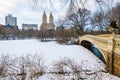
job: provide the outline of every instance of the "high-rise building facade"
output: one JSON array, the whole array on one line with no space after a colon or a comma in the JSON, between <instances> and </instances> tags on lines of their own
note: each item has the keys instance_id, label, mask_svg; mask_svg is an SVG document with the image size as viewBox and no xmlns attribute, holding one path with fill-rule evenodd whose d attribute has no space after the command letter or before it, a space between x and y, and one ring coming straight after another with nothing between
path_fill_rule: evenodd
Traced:
<instances>
[{"instance_id":1,"label":"high-rise building facade","mask_svg":"<svg viewBox=\"0 0 120 80\"><path fill-rule=\"evenodd\" d=\"M35 31L38 30L38 25L36 24L22 24L22 29L25 30L31 30L31 29Z\"/></svg>"},{"instance_id":2,"label":"high-rise building facade","mask_svg":"<svg viewBox=\"0 0 120 80\"><path fill-rule=\"evenodd\" d=\"M5 25L8 25L12 27L17 26L17 18L12 16L13 15L9 14L5 17Z\"/></svg>"}]
</instances>

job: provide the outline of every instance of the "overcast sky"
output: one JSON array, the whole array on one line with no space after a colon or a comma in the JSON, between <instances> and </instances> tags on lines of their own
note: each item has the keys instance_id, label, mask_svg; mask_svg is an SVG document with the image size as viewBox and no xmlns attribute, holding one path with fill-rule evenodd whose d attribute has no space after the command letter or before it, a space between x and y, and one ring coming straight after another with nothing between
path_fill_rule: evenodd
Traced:
<instances>
[{"instance_id":1,"label":"overcast sky","mask_svg":"<svg viewBox=\"0 0 120 80\"><path fill-rule=\"evenodd\" d=\"M60 18L62 18L65 13L66 9L67 8L61 7L62 3L58 2L55 0L53 1L55 1L53 5L46 6L46 4L43 4L41 1L39 4L39 9L34 9L34 10L30 7L29 3L31 2L27 2L30 0L0 0L0 24L3 24L4 26L5 22L5 16L9 14L11 14L15 17L17 17L17 22L20 29L22 25L22 23L33 24L38 24L39 27L41 24L42 17L44 9L46 12L47 16L49 16L50 11L52 12L54 16L55 22ZM97 7L92 4L94 4L93 0L89 0L88 4L89 2L88 6L87 4L88 8L89 8L93 10Z\"/></svg>"},{"instance_id":2,"label":"overcast sky","mask_svg":"<svg viewBox=\"0 0 120 80\"><path fill-rule=\"evenodd\" d=\"M30 7L29 2L26 1L28 0L0 0L0 24L3 24L4 26L5 22L5 16L9 14L12 14L12 16L17 17L17 22L20 29L22 25L22 23L33 24L38 24L39 27L41 24L42 17L44 9L46 12L47 16L49 16L50 11L54 13L53 14L55 19L55 21L65 13L65 11L63 8L61 11L60 4L56 2L56 4L54 4L54 7L49 6L49 8L46 8L46 6L42 4L43 5L38 7L40 8L36 10L34 10Z\"/></svg>"}]
</instances>

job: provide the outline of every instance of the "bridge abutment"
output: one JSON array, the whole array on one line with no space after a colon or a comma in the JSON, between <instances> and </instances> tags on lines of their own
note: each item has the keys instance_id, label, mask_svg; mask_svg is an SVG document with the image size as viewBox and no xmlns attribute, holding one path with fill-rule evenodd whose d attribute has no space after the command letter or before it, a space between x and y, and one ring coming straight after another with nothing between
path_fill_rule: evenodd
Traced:
<instances>
[{"instance_id":1,"label":"bridge abutment","mask_svg":"<svg viewBox=\"0 0 120 80\"><path fill-rule=\"evenodd\" d=\"M114 56L114 73L112 74L119 76L120 78L120 55L116 54Z\"/></svg>"},{"instance_id":2,"label":"bridge abutment","mask_svg":"<svg viewBox=\"0 0 120 80\"><path fill-rule=\"evenodd\" d=\"M107 71L111 73L112 75L114 71L112 70L114 69L113 64L112 53L106 52L107 53L106 60L107 60L106 63L106 67Z\"/></svg>"},{"instance_id":3,"label":"bridge abutment","mask_svg":"<svg viewBox=\"0 0 120 80\"><path fill-rule=\"evenodd\" d=\"M86 35L78 38L79 40L79 44L81 44L87 48L90 49L91 44L95 45L97 47L104 57L106 66L106 70L110 73L120 77L120 35L113 36L113 34L111 38L111 35L102 35L96 36L90 35Z\"/></svg>"},{"instance_id":4,"label":"bridge abutment","mask_svg":"<svg viewBox=\"0 0 120 80\"><path fill-rule=\"evenodd\" d=\"M120 55L114 53L114 57L112 53L109 53L107 57L106 67L107 71L111 73L112 74L116 75L120 77ZM106 53L107 53L107 52L106 51Z\"/></svg>"}]
</instances>

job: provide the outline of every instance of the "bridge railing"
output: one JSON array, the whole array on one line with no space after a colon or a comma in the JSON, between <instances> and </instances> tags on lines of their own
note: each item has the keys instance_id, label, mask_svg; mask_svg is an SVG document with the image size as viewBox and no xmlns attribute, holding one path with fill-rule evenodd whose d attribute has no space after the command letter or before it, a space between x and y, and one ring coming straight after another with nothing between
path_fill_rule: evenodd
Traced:
<instances>
[{"instance_id":1,"label":"bridge railing","mask_svg":"<svg viewBox=\"0 0 120 80\"><path fill-rule=\"evenodd\" d=\"M115 35L115 39L116 38L120 39L120 35Z\"/></svg>"},{"instance_id":2,"label":"bridge railing","mask_svg":"<svg viewBox=\"0 0 120 80\"><path fill-rule=\"evenodd\" d=\"M120 38L119 38L120 36L119 35L115 36L115 38L113 39L112 35L111 37L108 37L106 38L106 37L101 37L101 36L86 35L80 38L81 40L86 40L92 42L93 44L97 45L98 47L111 52L113 50L113 47L114 47L114 50L117 52L119 51L120 52ZM113 46L114 45L114 46Z\"/></svg>"}]
</instances>

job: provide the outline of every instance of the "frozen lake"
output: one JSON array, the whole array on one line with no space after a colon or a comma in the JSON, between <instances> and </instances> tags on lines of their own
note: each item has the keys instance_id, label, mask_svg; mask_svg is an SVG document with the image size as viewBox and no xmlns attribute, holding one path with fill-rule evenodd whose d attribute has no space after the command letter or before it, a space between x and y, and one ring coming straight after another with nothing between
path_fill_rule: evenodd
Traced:
<instances>
[{"instance_id":1,"label":"frozen lake","mask_svg":"<svg viewBox=\"0 0 120 80\"><path fill-rule=\"evenodd\" d=\"M55 42L41 42L38 40L34 39L32 40L12 40L0 41L0 53L1 57L3 55L9 54L7 55L14 56L19 56L17 57L24 55L33 55L37 54L38 55L42 55L45 61L45 65L49 68L48 69L52 67L53 63L63 58L68 58L73 60L77 63L79 64L83 62L88 66L84 67L86 69L96 71L101 70L105 70L105 64L89 51L83 47L79 45L62 45ZM40 77L40 80L47 80L46 74L45 76ZM119 78L112 76L113 79L118 80ZM111 76L110 74L106 73L107 76ZM103 80L107 80L109 78L105 79L107 78L103 79ZM47 69L46 71L48 71Z\"/></svg>"}]
</instances>

